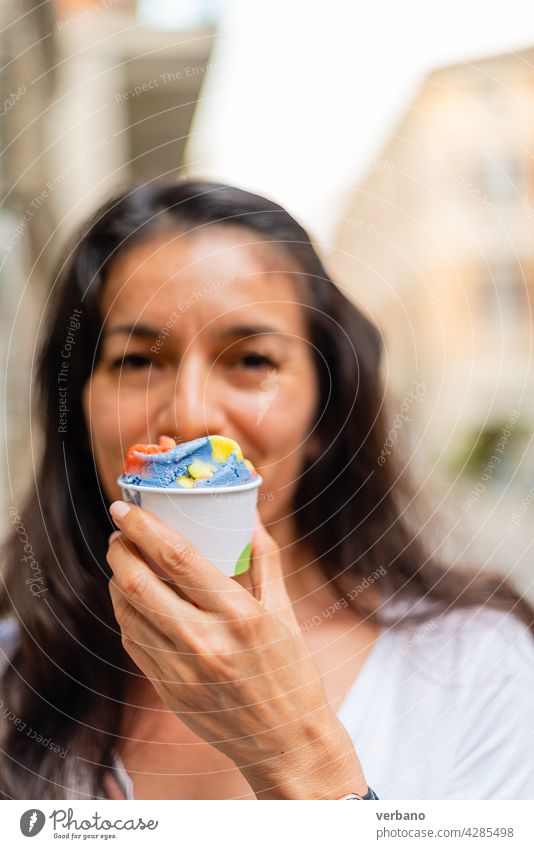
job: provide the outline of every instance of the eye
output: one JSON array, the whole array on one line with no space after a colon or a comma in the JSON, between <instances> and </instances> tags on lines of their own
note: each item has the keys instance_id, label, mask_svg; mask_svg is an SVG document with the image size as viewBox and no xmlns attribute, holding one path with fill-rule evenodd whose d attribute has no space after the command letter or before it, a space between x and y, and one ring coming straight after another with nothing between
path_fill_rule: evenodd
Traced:
<instances>
[{"instance_id":1,"label":"eye","mask_svg":"<svg viewBox=\"0 0 534 849\"><path fill-rule=\"evenodd\" d=\"M257 369L268 366L270 367L274 367L274 363L270 357L254 352L249 352L244 354L239 358L238 363L240 363L249 369Z\"/></svg>"},{"instance_id":2,"label":"eye","mask_svg":"<svg viewBox=\"0 0 534 849\"><path fill-rule=\"evenodd\" d=\"M152 361L148 356L141 354L135 354L131 353L115 359L111 362L112 368L129 368L137 370L147 368L152 365Z\"/></svg>"}]
</instances>

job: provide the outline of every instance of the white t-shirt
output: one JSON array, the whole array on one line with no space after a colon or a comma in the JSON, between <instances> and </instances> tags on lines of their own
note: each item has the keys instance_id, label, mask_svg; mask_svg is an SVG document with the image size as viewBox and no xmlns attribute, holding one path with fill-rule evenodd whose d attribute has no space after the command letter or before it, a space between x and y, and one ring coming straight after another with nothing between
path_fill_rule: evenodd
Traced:
<instances>
[{"instance_id":1,"label":"white t-shirt","mask_svg":"<svg viewBox=\"0 0 534 849\"><path fill-rule=\"evenodd\" d=\"M412 627L408 633L384 629L338 712L354 743L368 783L381 799L534 799L534 637L517 618L488 608L454 611Z\"/></svg>"},{"instance_id":2,"label":"white t-shirt","mask_svg":"<svg viewBox=\"0 0 534 849\"><path fill-rule=\"evenodd\" d=\"M337 713L353 740L368 783L380 799L534 799L534 638L517 618L486 607L451 612L404 630L383 629ZM16 620L0 623L0 668L16 645ZM115 775L128 799L133 799L133 783L117 755Z\"/></svg>"}]
</instances>

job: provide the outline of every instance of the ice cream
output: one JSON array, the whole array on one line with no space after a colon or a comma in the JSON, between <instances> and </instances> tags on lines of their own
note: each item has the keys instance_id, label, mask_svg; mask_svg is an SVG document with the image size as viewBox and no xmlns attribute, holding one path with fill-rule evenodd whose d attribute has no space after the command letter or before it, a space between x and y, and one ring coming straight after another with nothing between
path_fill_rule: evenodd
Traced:
<instances>
[{"instance_id":1,"label":"ice cream","mask_svg":"<svg viewBox=\"0 0 534 849\"><path fill-rule=\"evenodd\" d=\"M161 436L158 444L133 444L126 455L121 483L125 485L191 489L235 486L251 482L258 476L252 463L244 458L240 447L237 442L230 438L218 435L213 435L178 444L168 436Z\"/></svg>"},{"instance_id":2,"label":"ice cream","mask_svg":"<svg viewBox=\"0 0 534 849\"><path fill-rule=\"evenodd\" d=\"M148 510L189 540L196 549L228 576L239 575L250 568L252 536L258 491L263 481L251 462L245 459L238 443L227 437L212 435L178 445L170 437L162 436L157 444L133 444L126 455L123 474L117 479L125 500Z\"/></svg>"}]
</instances>

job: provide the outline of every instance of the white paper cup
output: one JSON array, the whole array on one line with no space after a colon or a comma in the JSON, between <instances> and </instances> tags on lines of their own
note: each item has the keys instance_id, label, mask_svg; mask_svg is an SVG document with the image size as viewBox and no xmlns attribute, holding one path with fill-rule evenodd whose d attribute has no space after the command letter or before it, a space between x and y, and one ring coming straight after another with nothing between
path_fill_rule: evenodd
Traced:
<instances>
[{"instance_id":1,"label":"white paper cup","mask_svg":"<svg viewBox=\"0 0 534 849\"><path fill-rule=\"evenodd\" d=\"M249 569L253 526L259 488L263 481L259 475L251 481L236 486L191 489L154 487L125 484L120 477L116 481L122 489L124 500L135 504L149 511L188 540L195 548L226 575L231 576L243 573Z\"/></svg>"}]
</instances>

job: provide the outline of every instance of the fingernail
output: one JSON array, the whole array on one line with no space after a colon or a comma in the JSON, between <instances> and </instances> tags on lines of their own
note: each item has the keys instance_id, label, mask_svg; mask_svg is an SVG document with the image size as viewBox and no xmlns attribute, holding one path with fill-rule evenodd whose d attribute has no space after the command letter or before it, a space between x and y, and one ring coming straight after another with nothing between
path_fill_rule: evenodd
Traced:
<instances>
[{"instance_id":1,"label":"fingernail","mask_svg":"<svg viewBox=\"0 0 534 849\"><path fill-rule=\"evenodd\" d=\"M119 500L112 503L109 509L113 519L120 522L127 515L131 508L128 504L124 502Z\"/></svg>"},{"instance_id":2,"label":"fingernail","mask_svg":"<svg viewBox=\"0 0 534 849\"><path fill-rule=\"evenodd\" d=\"M120 531L116 530L111 533L108 540L108 545L111 545L114 540L118 537L120 536Z\"/></svg>"}]
</instances>

